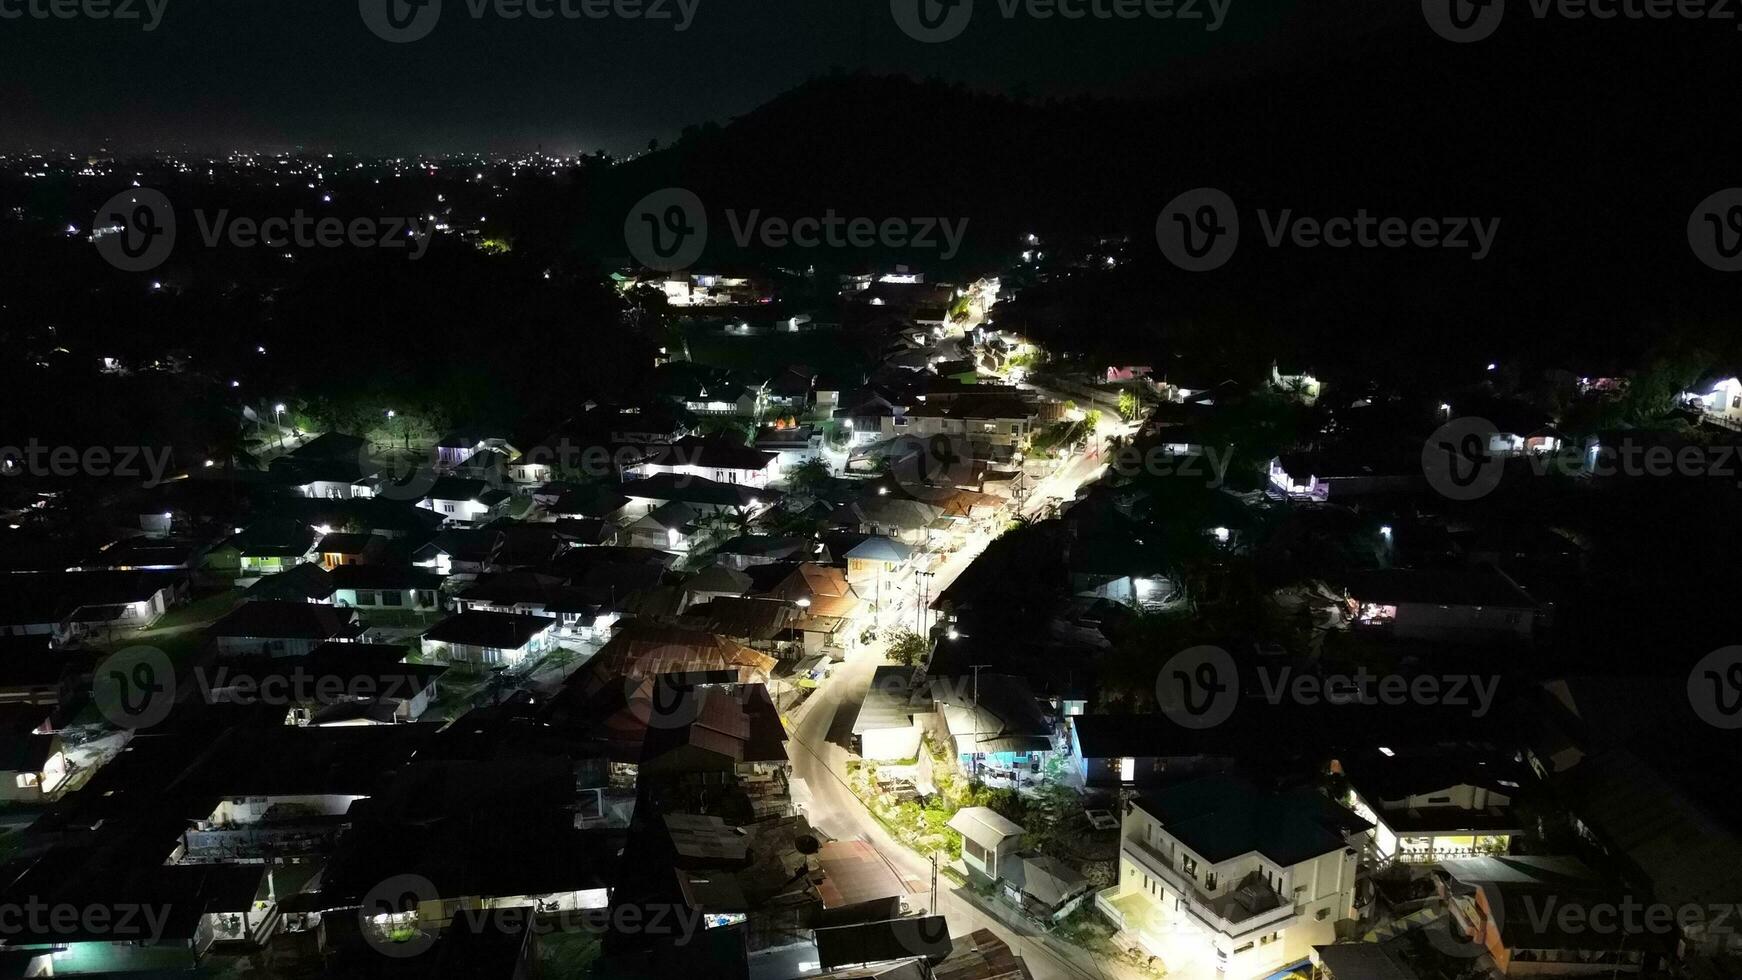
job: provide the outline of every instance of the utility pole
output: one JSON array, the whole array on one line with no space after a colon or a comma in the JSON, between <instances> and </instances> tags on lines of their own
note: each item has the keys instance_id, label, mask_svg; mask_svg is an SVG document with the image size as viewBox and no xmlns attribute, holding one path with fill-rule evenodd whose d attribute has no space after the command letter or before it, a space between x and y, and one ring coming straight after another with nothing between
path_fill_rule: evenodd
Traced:
<instances>
[{"instance_id":1,"label":"utility pole","mask_svg":"<svg viewBox=\"0 0 1742 980\"><path fill-rule=\"evenodd\" d=\"M939 914L938 897L938 887L939 865L938 853L934 850L931 854L931 898L928 910L929 914L934 916Z\"/></svg>"},{"instance_id":2,"label":"utility pole","mask_svg":"<svg viewBox=\"0 0 1742 980\"><path fill-rule=\"evenodd\" d=\"M927 604L929 600L929 580L934 576L935 572L916 570L915 576L916 582L916 616L918 624L918 632L923 638L927 633L926 614Z\"/></svg>"},{"instance_id":3,"label":"utility pole","mask_svg":"<svg viewBox=\"0 0 1742 980\"><path fill-rule=\"evenodd\" d=\"M973 673L973 739L972 743L974 747L971 776L978 776L980 765L980 757L978 731L978 678L980 670L991 665L987 664L975 664L970 666Z\"/></svg>"}]
</instances>

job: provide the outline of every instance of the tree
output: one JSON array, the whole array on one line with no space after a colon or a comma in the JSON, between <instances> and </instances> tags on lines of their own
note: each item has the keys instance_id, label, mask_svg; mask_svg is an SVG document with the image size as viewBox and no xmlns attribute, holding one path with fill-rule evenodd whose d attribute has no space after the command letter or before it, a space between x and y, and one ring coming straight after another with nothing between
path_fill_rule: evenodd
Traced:
<instances>
[{"instance_id":1,"label":"tree","mask_svg":"<svg viewBox=\"0 0 1742 980\"><path fill-rule=\"evenodd\" d=\"M827 485L831 478L830 470L826 462L818 457L804 461L792 469L788 478L791 486L794 490L813 494Z\"/></svg>"},{"instance_id":2,"label":"tree","mask_svg":"<svg viewBox=\"0 0 1742 980\"><path fill-rule=\"evenodd\" d=\"M1135 420L1137 413L1137 399L1134 393L1129 390L1121 390L1118 396L1118 411L1121 417L1127 421Z\"/></svg>"},{"instance_id":3,"label":"tree","mask_svg":"<svg viewBox=\"0 0 1742 980\"><path fill-rule=\"evenodd\" d=\"M921 636L910 631L899 631L891 638L887 653L888 658L904 666L913 666L919 663L929 651L929 643Z\"/></svg>"}]
</instances>

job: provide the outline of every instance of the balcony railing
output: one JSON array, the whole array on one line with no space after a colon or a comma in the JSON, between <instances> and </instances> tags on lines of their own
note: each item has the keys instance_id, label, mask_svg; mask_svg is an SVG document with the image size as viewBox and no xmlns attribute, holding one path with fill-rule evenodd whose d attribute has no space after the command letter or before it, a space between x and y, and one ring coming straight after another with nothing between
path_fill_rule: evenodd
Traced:
<instances>
[{"instance_id":1,"label":"balcony railing","mask_svg":"<svg viewBox=\"0 0 1742 980\"><path fill-rule=\"evenodd\" d=\"M1294 902L1272 891L1276 903L1275 907L1248 914L1234 899L1234 892L1213 898L1199 889L1193 880L1175 868L1172 861L1142 840L1126 839L1123 843L1124 854L1155 877L1172 886L1193 916L1209 927L1232 938L1263 929L1281 928L1298 914Z\"/></svg>"}]
</instances>

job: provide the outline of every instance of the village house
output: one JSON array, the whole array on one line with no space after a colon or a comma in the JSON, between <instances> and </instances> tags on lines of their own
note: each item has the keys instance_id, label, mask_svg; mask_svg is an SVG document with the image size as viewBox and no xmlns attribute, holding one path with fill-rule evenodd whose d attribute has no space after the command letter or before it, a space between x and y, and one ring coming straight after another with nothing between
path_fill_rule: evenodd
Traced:
<instances>
[{"instance_id":1,"label":"village house","mask_svg":"<svg viewBox=\"0 0 1742 980\"><path fill-rule=\"evenodd\" d=\"M998 882L1003 875L1004 864L1020 861L1017 855L1025 829L987 807L972 806L962 808L953 815L947 825L962 836L962 861L971 874L990 882Z\"/></svg>"},{"instance_id":2,"label":"village house","mask_svg":"<svg viewBox=\"0 0 1742 980\"><path fill-rule=\"evenodd\" d=\"M1392 569L1359 574L1348 583L1348 601L1355 627L1385 631L1399 639L1419 639L1443 642L1471 642L1503 640L1527 643L1535 636L1539 604L1502 571L1491 567L1465 570L1414 570Z\"/></svg>"},{"instance_id":3,"label":"village house","mask_svg":"<svg viewBox=\"0 0 1742 980\"><path fill-rule=\"evenodd\" d=\"M355 611L319 603L276 601L249 601L242 603L208 629L206 633L215 640L218 653L222 655L263 655L277 657L305 656L324 642L356 640L364 633Z\"/></svg>"},{"instance_id":4,"label":"village house","mask_svg":"<svg viewBox=\"0 0 1742 980\"><path fill-rule=\"evenodd\" d=\"M1371 826L1309 787L1283 793L1267 792L1236 776L1212 775L1172 785L1136 798L1128 805L1122 825L1118 883L1096 895L1096 907L1127 936L1176 969L1197 968L1244 980L1310 961L1313 946L1335 940L1337 922L1354 918L1359 836Z\"/></svg>"},{"instance_id":5,"label":"village house","mask_svg":"<svg viewBox=\"0 0 1742 980\"><path fill-rule=\"evenodd\" d=\"M387 547L387 539L369 534L331 533L321 538L314 549L321 567L330 571L340 566L379 561Z\"/></svg>"},{"instance_id":6,"label":"village house","mask_svg":"<svg viewBox=\"0 0 1742 980\"><path fill-rule=\"evenodd\" d=\"M428 612L440 609L439 593L441 577L418 568L387 565L343 565L330 572L334 592L332 600L337 606L364 609L404 610L418 612Z\"/></svg>"},{"instance_id":7,"label":"village house","mask_svg":"<svg viewBox=\"0 0 1742 980\"><path fill-rule=\"evenodd\" d=\"M471 611L460 613L434 626L422 635L422 652L425 657L440 662L492 666L499 665L516 666L530 657L541 655L552 646L552 634L558 620L550 617L488 612Z\"/></svg>"},{"instance_id":8,"label":"village house","mask_svg":"<svg viewBox=\"0 0 1742 980\"><path fill-rule=\"evenodd\" d=\"M913 668L890 664L876 666L868 691L860 704L852 729L861 758L872 761L912 760L917 758L924 728L916 719L917 714L930 714L932 707L928 699L915 702L920 690L915 681Z\"/></svg>"},{"instance_id":9,"label":"village house","mask_svg":"<svg viewBox=\"0 0 1742 980\"><path fill-rule=\"evenodd\" d=\"M1351 785L1350 806L1357 815L1374 824L1369 855L1380 865L1394 860L1430 863L1448 858L1507 853L1512 837L1522 833L1520 822L1510 803L1519 783L1506 775L1508 768L1500 757L1487 760L1474 747L1460 746L1443 751L1427 752L1383 748L1338 760Z\"/></svg>"},{"instance_id":10,"label":"village house","mask_svg":"<svg viewBox=\"0 0 1742 980\"><path fill-rule=\"evenodd\" d=\"M656 449L652 454L632 468L627 475L637 479L665 474L681 477L701 478L723 484L763 488L780 479L779 454L747 447L722 436L687 436L674 444Z\"/></svg>"},{"instance_id":11,"label":"village house","mask_svg":"<svg viewBox=\"0 0 1742 980\"><path fill-rule=\"evenodd\" d=\"M506 514L511 495L506 491L491 487L485 480L454 477L441 477L435 481L417 506L441 515L450 522L467 523L487 523Z\"/></svg>"},{"instance_id":12,"label":"village house","mask_svg":"<svg viewBox=\"0 0 1742 980\"><path fill-rule=\"evenodd\" d=\"M1576 858L1539 856L1493 856L1444 860L1434 870L1435 884L1455 929L1465 938L1485 949L1500 977L1637 975L1673 946L1674 933L1649 928L1646 918L1617 913L1602 928L1582 914L1575 923L1563 914L1549 914L1546 910L1574 907L1586 913L1623 909L1630 902L1647 909L1647 897L1630 895L1624 885L1604 879Z\"/></svg>"},{"instance_id":13,"label":"village house","mask_svg":"<svg viewBox=\"0 0 1742 980\"><path fill-rule=\"evenodd\" d=\"M44 734L0 734L0 805L12 803L41 803L58 789L68 774L65 752L59 736Z\"/></svg>"},{"instance_id":14,"label":"village house","mask_svg":"<svg viewBox=\"0 0 1742 980\"><path fill-rule=\"evenodd\" d=\"M251 584L248 580L284 571L302 563L315 560L316 530L308 523L293 519L270 519L257 522L238 533L229 543L238 556L242 584Z\"/></svg>"},{"instance_id":15,"label":"village house","mask_svg":"<svg viewBox=\"0 0 1742 980\"><path fill-rule=\"evenodd\" d=\"M0 636L48 636L59 647L84 639L107 640L150 625L187 595L187 578L170 572L123 571L84 571L76 572L47 572L8 575L0 595Z\"/></svg>"}]
</instances>

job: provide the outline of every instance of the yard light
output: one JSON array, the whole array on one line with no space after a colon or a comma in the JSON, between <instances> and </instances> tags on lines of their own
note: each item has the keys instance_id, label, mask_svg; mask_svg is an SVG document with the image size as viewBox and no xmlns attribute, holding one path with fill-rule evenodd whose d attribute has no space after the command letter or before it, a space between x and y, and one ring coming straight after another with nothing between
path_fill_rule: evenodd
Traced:
<instances>
[{"instance_id":1,"label":"yard light","mask_svg":"<svg viewBox=\"0 0 1742 980\"><path fill-rule=\"evenodd\" d=\"M1386 525L1382 525L1380 529L1380 534L1388 539L1392 536L1393 528L1388 524Z\"/></svg>"}]
</instances>

